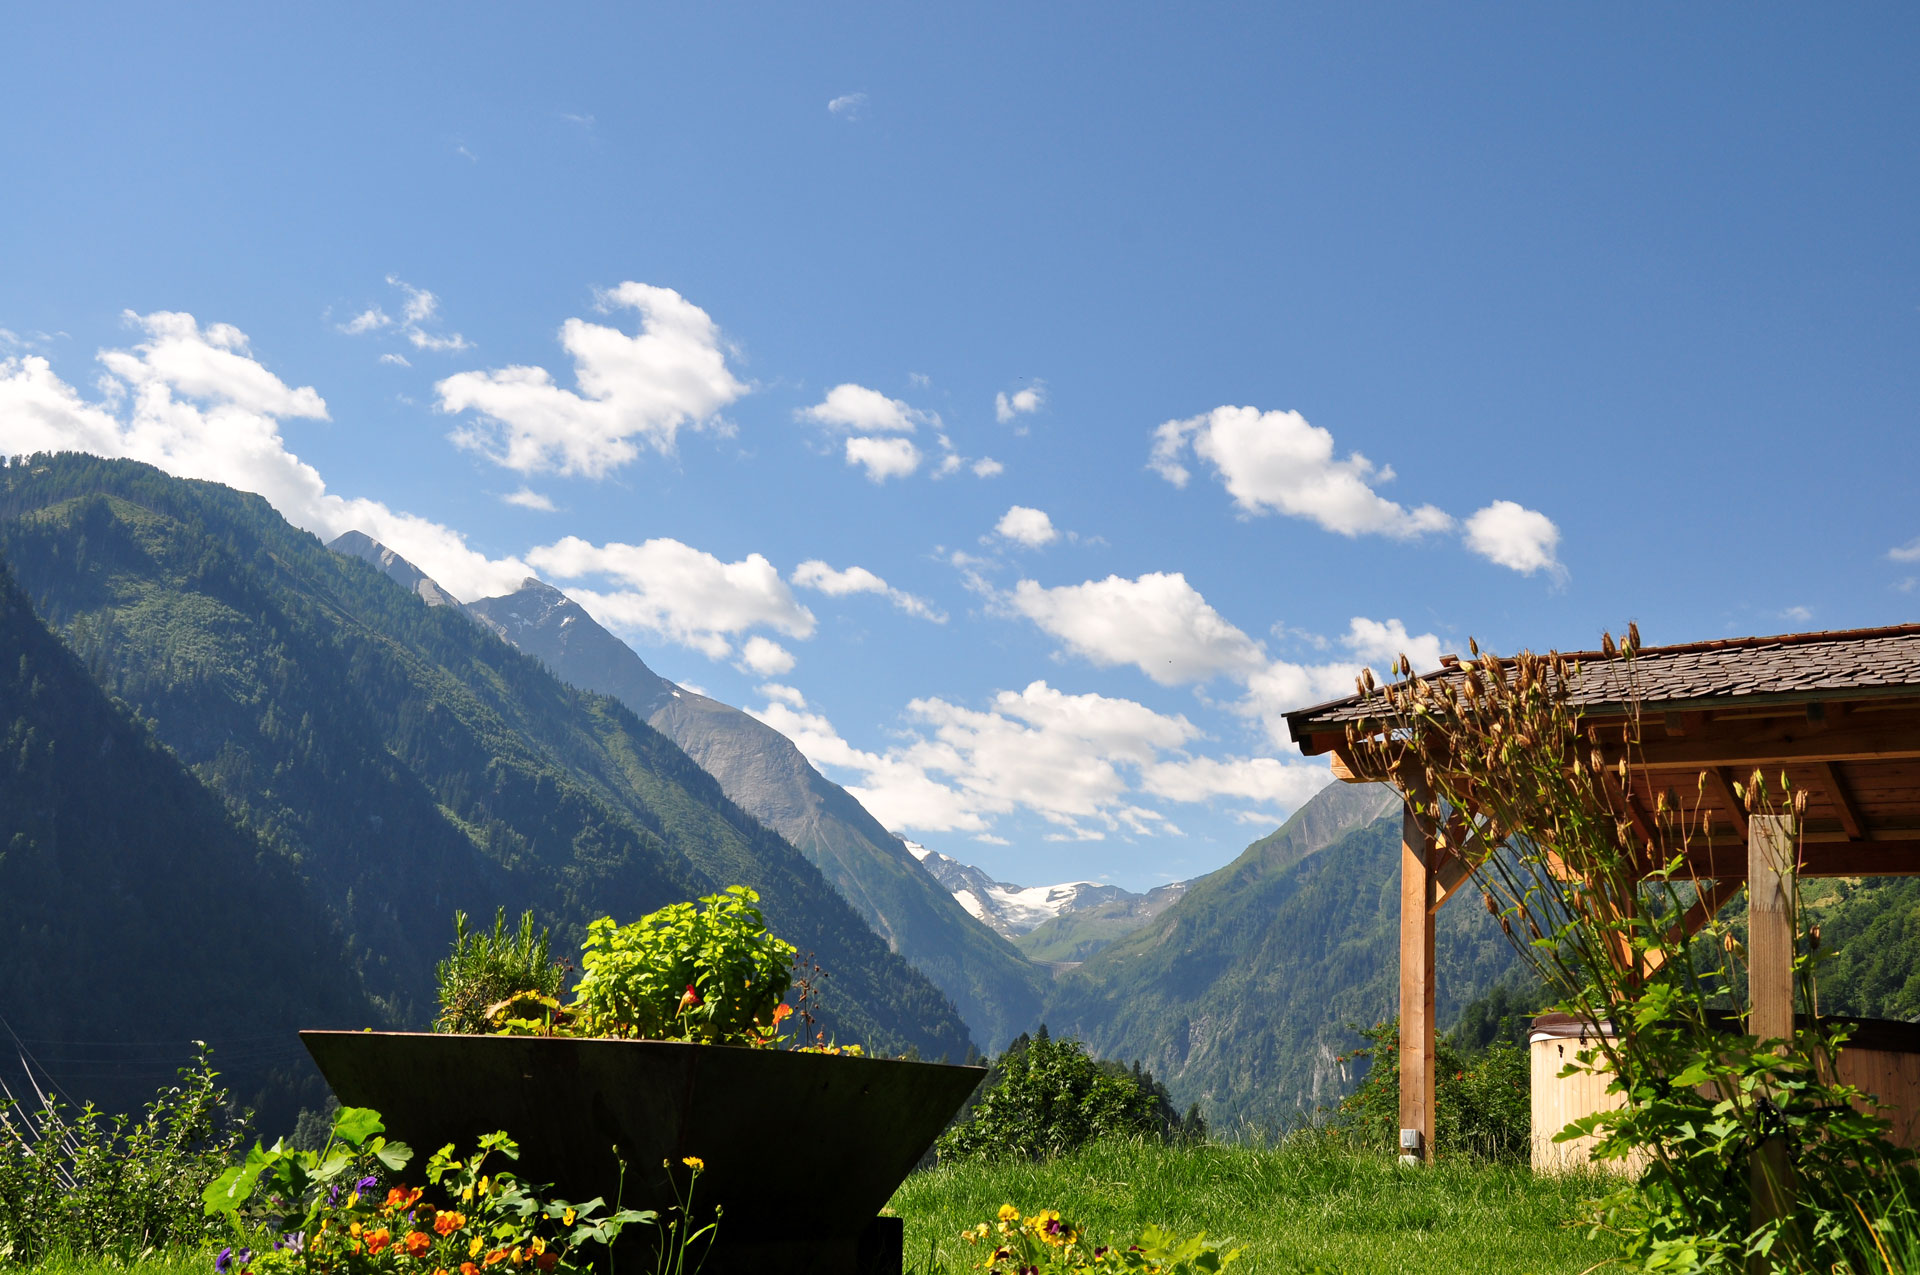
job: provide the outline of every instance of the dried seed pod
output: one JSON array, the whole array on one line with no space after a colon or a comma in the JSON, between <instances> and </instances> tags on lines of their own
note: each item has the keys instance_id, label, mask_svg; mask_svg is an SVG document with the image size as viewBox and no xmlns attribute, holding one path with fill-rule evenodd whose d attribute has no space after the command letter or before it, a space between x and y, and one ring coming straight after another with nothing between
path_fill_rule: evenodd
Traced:
<instances>
[{"instance_id":1,"label":"dried seed pod","mask_svg":"<svg viewBox=\"0 0 1920 1275\"><path fill-rule=\"evenodd\" d=\"M1804 816L1808 803L1808 792L1804 788L1795 791L1793 795L1793 808L1796 816Z\"/></svg>"},{"instance_id":2,"label":"dried seed pod","mask_svg":"<svg viewBox=\"0 0 1920 1275\"><path fill-rule=\"evenodd\" d=\"M1640 634L1636 622L1630 621L1627 631L1627 641L1634 651L1638 651L1641 645Z\"/></svg>"},{"instance_id":3,"label":"dried seed pod","mask_svg":"<svg viewBox=\"0 0 1920 1275\"><path fill-rule=\"evenodd\" d=\"M1494 898L1490 892L1484 891L1482 893L1484 905L1489 914L1498 917L1500 914L1500 910Z\"/></svg>"},{"instance_id":4,"label":"dried seed pod","mask_svg":"<svg viewBox=\"0 0 1920 1275\"><path fill-rule=\"evenodd\" d=\"M1818 951L1821 944L1821 928L1817 925L1813 925L1808 932L1808 939L1810 950Z\"/></svg>"},{"instance_id":5,"label":"dried seed pod","mask_svg":"<svg viewBox=\"0 0 1920 1275\"><path fill-rule=\"evenodd\" d=\"M1617 653L1613 637L1610 632L1604 632L1602 640L1601 651L1604 656L1610 659L1615 657Z\"/></svg>"}]
</instances>

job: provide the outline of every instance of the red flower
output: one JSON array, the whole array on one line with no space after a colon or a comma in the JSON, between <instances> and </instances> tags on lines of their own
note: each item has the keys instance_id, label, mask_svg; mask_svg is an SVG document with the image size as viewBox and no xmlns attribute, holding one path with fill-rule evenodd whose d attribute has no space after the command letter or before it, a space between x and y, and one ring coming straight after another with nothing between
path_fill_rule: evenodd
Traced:
<instances>
[{"instance_id":1,"label":"red flower","mask_svg":"<svg viewBox=\"0 0 1920 1275\"><path fill-rule=\"evenodd\" d=\"M679 1003L679 1012L683 1012L691 1008L697 1007L703 1003L692 984L686 986L684 994Z\"/></svg>"}]
</instances>

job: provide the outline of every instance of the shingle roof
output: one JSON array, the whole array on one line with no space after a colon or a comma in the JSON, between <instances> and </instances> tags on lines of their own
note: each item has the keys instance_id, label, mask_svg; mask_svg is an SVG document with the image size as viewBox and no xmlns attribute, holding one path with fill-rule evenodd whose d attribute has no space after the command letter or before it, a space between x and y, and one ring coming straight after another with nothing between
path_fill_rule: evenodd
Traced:
<instances>
[{"instance_id":1,"label":"shingle roof","mask_svg":"<svg viewBox=\"0 0 1920 1275\"><path fill-rule=\"evenodd\" d=\"M1759 703L1774 697L1826 698L1848 692L1920 692L1920 623L1892 627L1731 639L1662 647L1642 647L1630 665L1634 687L1642 709L1726 706L1734 702ZM1572 697L1574 705L1591 708L1621 703L1627 698L1628 664L1589 650L1565 656L1582 665L1582 675ZM1363 700L1358 695L1286 714L1292 738L1299 743L1309 734L1337 729L1379 711L1379 699ZM1462 676L1449 665L1427 676L1441 679Z\"/></svg>"}]
</instances>

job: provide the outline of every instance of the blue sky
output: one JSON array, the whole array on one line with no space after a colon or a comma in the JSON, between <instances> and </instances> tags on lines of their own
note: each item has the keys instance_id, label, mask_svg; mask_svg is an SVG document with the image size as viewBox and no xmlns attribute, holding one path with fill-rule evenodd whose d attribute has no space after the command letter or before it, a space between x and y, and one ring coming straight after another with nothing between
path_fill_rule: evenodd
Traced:
<instances>
[{"instance_id":1,"label":"blue sky","mask_svg":"<svg viewBox=\"0 0 1920 1275\"><path fill-rule=\"evenodd\" d=\"M1094 876L1137 887L1218 867L1326 779L1276 739L1278 711L1345 692L1357 664L1464 647L1580 647L1635 618L1650 642L1912 620L1920 562L1913 423L1920 387L1920 18L1910 8L950 6L460 6L382 8L39 6L13 14L0 60L0 452L80 445L254 488L320 534L362 525L469 598L500 590L531 568L582 600L662 673L764 715L902 833L1022 884Z\"/></svg>"}]
</instances>

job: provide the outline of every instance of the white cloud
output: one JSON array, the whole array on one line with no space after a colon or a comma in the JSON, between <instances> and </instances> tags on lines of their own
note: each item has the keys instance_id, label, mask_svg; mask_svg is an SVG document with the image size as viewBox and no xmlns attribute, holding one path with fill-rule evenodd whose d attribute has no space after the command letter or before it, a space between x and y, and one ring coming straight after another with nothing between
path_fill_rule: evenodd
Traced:
<instances>
[{"instance_id":1,"label":"white cloud","mask_svg":"<svg viewBox=\"0 0 1920 1275\"><path fill-rule=\"evenodd\" d=\"M356 335L390 326L393 321L378 305L370 307L345 324L338 325L341 332L351 335Z\"/></svg>"},{"instance_id":2,"label":"white cloud","mask_svg":"<svg viewBox=\"0 0 1920 1275\"><path fill-rule=\"evenodd\" d=\"M1439 637L1431 633L1411 636L1400 619L1381 621L1355 616L1340 643L1352 657L1348 660L1306 665L1276 659L1246 679L1247 694L1234 708L1241 715L1261 722L1273 747L1290 750L1294 747L1283 717L1286 713L1351 694L1362 669L1370 666L1383 679L1400 654L1405 654L1418 672L1438 669L1441 653Z\"/></svg>"},{"instance_id":3,"label":"white cloud","mask_svg":"<svg viewBox=\"0 0 1920 1275\"><path fill-rule=\"evenodd\" d=\"M772 640L760 635L753 635L748 638L741 648L740 668L764 677L782 675L789 672L795 667L796 659L788 650Z\"/></svg>"},{"instance_id":4,"label":"white cloud","mask_svg":"<svg viewBox=\"0 0 1920 1275\"><path fill-rule=\"evenodd\" d=\"M526 509L544 512L555 512L556 507L550 498L542 494L524 486L516 491L500 498L506 503Z\"/></svg>"},{"instance_id":5,"label":"white cloud","mask_svg":"<svg viewBox=\"0 0 1920 1275\"><path fill-rule=\"evenodd\" d=\"M1057 539L1059 534L1047 513L1036 508L1014 505L1009 508L996 525L995 532L1002 537L1030 548L1039 548Z\"/></svg>"},{"instance_id":6,"label":"white cloud","mask_svg":"<svg viewBox=\"0 0 1920 1275\"><path fill-rule=\"evenodd\" d=\"M1191 479L1188 455L1208 462L1245 516L1278 513L1311 521L1325 529L1350 537L1373 533L1401 539L1457 529L1456 519L1432 504L1409 509L1378 494L1373 485L1394 480L1393 468L1378 466L1357 451L1338 459L1332 434L1293 411L1261 411L1252 407L1221 406L1204 415L1162 423L1155 431L1148 466L1179 488ZM1555 555L1561 532L1547 516L1508 500L1497 500L1475 513L1461 529L1466 547L1500 565L1527 575L1543 570L1557 583L1568 576Z\"/></svg>"},{"instance_id":7,"label":"white cloud","mask_svg":"<svg viewBox=\"0 0 1920 1275\"><path fill-rule=\"evenodd\" d=\"M290 451L280 431L280 419L327 419L326 404L312 387L291 387L251 356L246 335L228 324L199 325L189 314L162 312L142 316L129 313L126 319L145 338L129 350L102 350L104 403L88 403L54 374L44 357L0 360L0 453L69 449L145 461L178 476L219 482L261 495L292 523L327 539L356 528L387 544L462 598L509 591L532 570L518 559L493 560L469 547L460 532L367 499L348 499L328 492L320 474Z\"/></svg>"},{"instance_id":8,"label":"white cloud","mask_svg":"<svg viewBox=\"0 0 1920 1275\"><path fill-rule=\"evenodd\" d=\"M1097 838L1114 831L1166 830L1165 817L1128 799L1138 770L1198 736L1198 730L1183 717L1167 717L1130 700L1066 694L1038 680L1019 692L998 692L987 711L970 709L939 698L915 699L907 708L915 728L909 740L879 755L849 746L828 721L787 688L755 715L793 740L816 765L856 771L862 778L848 789L889 828L986 833L993 817L1022 809L1035 813L1072 838Z\"/></svg>"},{"instance_id":9,"label":"white cloud","mask_svg":"<svg viewBox=\"0 0 1920 1275\"><path fill-rule=\"evenodd\" d=\"M396 352L381 353L377 360L378 364L404 367L411 367L410 361L403 355Z\"/></svg>"},{"instance_id":10,"label":"white cloud","mask_svg":"<svg viewBox=\"0 0 1920 1275\"><path fill-rule=\"evenodd\" d=\"M1148 573L1132 580L1115 575L1077 585L1046 588L1031 580L1020 580L1007 602L1014 611L1028 618L1075 653L1102 667L1133 664L1162 686L1203 681L1218 674L1246 678L1264 665L1266 659L1260 645L1218 614L1180 573Z\"/></svg>"},{"instance_id":11,"label":"white cloud","mask_svg":"<svg viewBox=\"0 0 1920 1275\"><path fill-rule=\"evenodd\" d=\"M914 473L923 459L922 454L911 440L901 437L882 437L856 436L845 440L845 456L848 464L863 466L870 481L878 484L894 477L905 477Z\"/></svg>"},{"instance_id":12,"label":"white cloud","mask_svg":"<svg viewBox=\"0 0 1920 1275\"><path fill-rule=\"evenodd\" d=\"M1314 521L1325 529L1349 536L1368 533L1407 538L1452 528L1453 518L1431 505L1410 510L1375 493L1369 481L1391 481L1392 469L1380 469L1358 452L1337 460L1331 433L1308 423L1298 412L1222 406L1203 416L1163 423L1156 431L1150 466L1177 486L1184 486L1190 475L1181 459L1190 446L1194 455L1211 463L1240 508L1250 514L1277 512Z\"/></svg>"},{"instance_id":13,"label":"white cloud","mask_svg":"<svg viewBox=\"0 0 1920 1275\"><path fill-rule=\"evenodd\" d=\"M601 309L627 308L641 315L640 333L630 336L619 329L571 318L562 326L561 343L573 360L579 393L560 387L543 367L523 366L460 373L438 382L439 410L450 413L473 411L480 419L453 432L452 440L520 473L553 472L600 477L636 458L640 442L663 454L672 452L680 428L725 428L717 413L748 390L728 369L717 326L705 312L672 290L629 281L598 295Z\"/></svg>"},{"instance_id":14,"label":"white cloud","mask_svg":"<svg viewBox=\"0 0 1920 1275\"><path fill-rule=\"evenodd\" d=\"M1037 412L1045 400L1044 382L1036 381L1030 386L1019 390L1010 395L1003 391L995 395L995 410L997 422L1004 424L1012 422L1017 416Z\"/></svg>"},{"instance_id":15,"label":"white cloud","mask_svg":"<svg viewBox=\"0 0 1920 1275\"><path fill-rule=\"evenodd\" d=\"M1005 465L990 457L983 457L972 464L971 468L976 477L985 478L995 477L1005 472Z\"/></svg>"},{"instance_id":16,"label":"white cloud","mask_svg":"<svg viewBox=\"0 0 1920 1275\"><path fill-rule=\"evenodd\" d=\"M442 335L428 332L422 325L437 320L439 304L437 296L431 291L413 286L393 275L387 275L386 282L402 292L404 300L400 330L416 348L433 352L459 352L473 347L460 333ZM383 327L387 325L386 315L380 313L382 322L374 326Z\"/></svg>"},{"instance_id":17,"label":"white cloud","mask_svg":"<svg viewBox=\"0 0 1920 1275\"><path fill-rule=\"evenodd\" d=\"M1555 555L1560 536L1559 529L1547 516L1508 500L1497 500L1473 514L1466 522L1464 530L1465 541L1470 549L1498 565L1529 575L1544 570L1555 580L1565 580L1567 573Z\"/></svg>"},{"instance_id":18,"label":"white cloud","mask_svg":"<svg viewBox=\"0 0 1920 1275\"><path fill-rule=\"evenodd\" d=\"M884 579L866 568L854 566L841 571L820 560L808 560L798 565L788 579L796 586L816 590L834 598L858 594L876 594L887 598L894 606L911 615L941 623L946 622L946 615L918 596L889 586Z\"/></svg>"},{"instance_id":19,"label":"white cloud","mask_svg":"<svg viewBox=\"0 0 1920 1275\"><path fill-rule=\"evenodd\" d=\"M834 97L826 104L830 115L849 121L856 121L864 117L869 98L865 92L855 92Z\"/></svg>"},{"instance_id":20,"label":"white cloud","mask_svg":"<svg viewBox=\"0 0 1920 1275\"><path fill-rule=\"evenodd\" d=\"M816 628L813 614L797 602L768 559L756 552L732 564L673 539L655 539L636 545L612 542L600 547L570 535L553 544L534 549L526 556L536 567L564 580L603 577L622 587L609 591L569 588L568 593L611 630L632 634L645 634L678 643L718 660L732 654L734 639L751 628L767 628L794 638L807 639Z\"/></svg>"},{"instance_id":21,"label":"white cloud","mask_svg":"<svg viewBox=\"0 0 1920 1275\"><path fill-rule=\"evenodd\" d=\"M911 433L922 423L940 424L937 415L915 409L903 401L893 399L878 391L853 383L843 383L832 388L820 403L797 411L796 418L833 428L860 433L892 432Z\"/></svg>"},{"instance_id":22,"label":"white cloud","mask_svg":"<svg viewBox=\"0 0 1920 1275\"><path fill-rule=\"evenodd\" d=\"M1227 758L1191 757L1159 762L1144 769L1141 787L1150 794L1177 801L1195 803L1218 797L1229 797L1287 807L1298 807L1332 780L1331 771L1323 765L1300 762L1285 762L1269 757L1247 757Z\"/></svg>"},{"instance_id":23,"label":"white cloud","mask_svg":"<svg viewBox=\"0 0 1920 1275\"><path fill-rule=\"evenodd\" d=\"M1813 618L1813 611L1805 605L1793 605L1782 610L1780 614L1782 618L1791 622L1802 624L1810 622Z\"/></svg>"},{"instance_id":24,"label":"white cloud","mask_svg":"<svg viewBox=\"0 0 1920 1275\"><path fill-rule=\"evenodd\" d=\"M772 682L763 684L759 690L772 701L783 703L795 708L805 708L805 697L797 688Z\"/></svg>"},{"instance_id":25,"label":"white cloud","mask_svg":"<svg viewBox=\"0 0 1920 1275\"><path fill-rule=\"evenodd\" d=\"M1914 540L1889 550L1887 555L1890 560L1897 562L1913 562L1920 561L1920 537Z\"/></svg>"}]
</instances>

